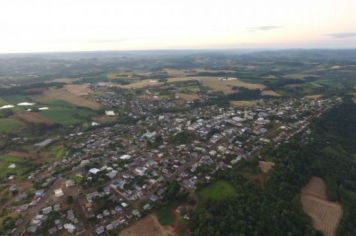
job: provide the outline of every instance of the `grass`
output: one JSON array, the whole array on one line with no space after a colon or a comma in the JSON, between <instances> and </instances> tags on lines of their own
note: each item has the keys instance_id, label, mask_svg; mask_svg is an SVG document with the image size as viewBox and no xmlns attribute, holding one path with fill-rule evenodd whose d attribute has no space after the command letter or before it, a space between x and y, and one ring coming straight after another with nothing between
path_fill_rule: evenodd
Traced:
<instances>
[{"instance_id":1,"label":"grass","mask_svg":"<svg viewBox=\"0 0 356 236\"><path fill-rule=\"evenodd\" d=\"M61 145L54 145L56 146L51 146L50 149L50 153L57 158L58 158L58 159L63 157L64 155L65 150L63 146Z\"/></svg>"},{"instance_id":2,"label":"grass","mask_svg":"<svg viewBox=\"0 0 356 236\"><path fill-rule=\"evenodd\" d=\"M172 213L172 209L176 207L178 203L174 202L169 202L158 209L156 210L156 214L159 221L161 225L170 225L174 223L175 221L174 217Z\"/></svg>"},{"instance_id":3,"label":"grass","mask_svg":"<svg viewBox=\"0 0 356 236\"><path fill-rule=\"evenodd\" d=\"M66 126L68 125L72 125L79 124L86 121L86 119L92 115L93 113L89 110L79 108L71 107L73 108L67 107L50 107L49 110L40 111L42 115L50 120L54 123L56 123L61 124Z\"/></svg>"},{"instance_id":4,"label":"grass","mask_svg":"<svg viewBox=\"0 0 356 236\"><path fill-rule=\"evenodd\" d=\"M18 120L14 118L1 118L0 121L0 133L8 133L14 131L15 131L24 127L24 124Z\"/></svg>"},{"instance_id":5,"label":"grass","mask_svg":"<svg viewBox=\"0 0 356 236\"><path fill-rule=\"evenodd\" d=\"M8 103L8 102L4 100L4 99L0 97L0 106L7 105Z\"/></svg>"},{"instance_id":6,"label":"grass","mask_svg":"<svg viewBox=\"0 0 356 236\"><path fill-rule=\"evenodd\" d=\"M174 223L174 217L172 216L171 209L169 206L164 206L160 208L156 211L156 212L158 219L161 225L170 225Z\"/></svg>"},{"instance_id":7,"label":"grass","mask_svg":"<svg viewBox=\"0 0 356 236\"><path fill-rule=\"evenodd\" d=\"M5 95L7 96L2 96L2 99L8 102L8 104L12 104L14 105L18 103L27 101L29 100L26 96L20 95Z\"/></svg>"},{"instance_id":8,"label":"grass","mask_svg":"<svg viewBox=\"0 0 356 236\"><path fill-rule=\"evenodd\" d=\"M74 105L68 102L63 100L58 99L56 100L50 100L46 102L46 105L53 106L68 107L75 107Z\"/></svg>"},{"instance_id":9,"label":"grass","mask_svg":"<svg viewBox=\"0 0 356 236\"><path fill-rule=\"evenodd\" d=\"M236 195L236 191L234 187L228 182L223 180L220 180L204 188L198 192L198 195L203 202L210 200L219 201L226 199L227 199Z\"/></svg>"},{"instance_id":10,"label":"grass","mask_svg":"<svg viewBox=\"0 0 356 236\"><path fill-rule=\"evenodd\" d=\"M21 177L30 170L31 166L29 164L27 159L21 157L9 156L0 156L0 179L6 178L8 176L12 174L16 175L18 179L20 177ZM16 164L16 167L12 169L8 168L10 166L8 165L14 164L12 163Z\"/></svg>"}]
</instances>

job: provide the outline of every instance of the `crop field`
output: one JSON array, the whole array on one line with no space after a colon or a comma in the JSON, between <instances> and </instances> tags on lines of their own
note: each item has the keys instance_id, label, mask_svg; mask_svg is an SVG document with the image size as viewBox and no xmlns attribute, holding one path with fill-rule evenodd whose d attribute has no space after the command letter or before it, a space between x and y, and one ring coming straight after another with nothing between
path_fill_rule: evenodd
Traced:
<instances>
[{"instance_id":1,"label":"crop field","mask_svg":"<svg viewBox=\"0 0 356 236\"><path fill-rule=\"evenodd\" d=\"M232 80L220 80L219 77L177 77L175 78L170 78L166 81L169 83L181 82L186 81L198 81L211 89L225 93L232 93L234 90L234 88L239 88L239 87L253 90L258 89L264 90L266 86L262 84L253 83L249 83L242 81L238 79ZM130 89L136 89L148 87L153 86L159 86L163 84L163 83L157 81L147 80L141 80L141 81L125 85L120 86L121 88Z\"/></svg>"},{"instance_id":2,"label":"crop field","mask_svg":"<svg viewBox=\"0 0 356 236\"><path fill-rule=\"evenodd\" d=\"M168 82L176 82L183 81L196 80L200 82L210 88L214 90L219 91L226 93L232 93L234 88L237 87L255 90L256 89L265 89L266 87L262 84L249 83L242 81L238 79L234 80L219 80L220 77L183 77L179 78L172 78L168 79Z\"/></svg>"},{"instance_id":3,"label":"crop field","mask_svg":"<svg viewBox=\"0 0 356 236\"><path fill-rule=\"evenodd\" d=\"M86 88L70 85L68 85L69 87L72 92L71 92L65 88L57 89L49 89L44 92L42 96L37 96L35 100L42 103L47 104L54 100L62 100L72 104L79 107L83 107L91 109L96 110L100 108L100 104L99 104L88 96L83 96L77 94L81 93L84 93L89 92Z\"/></svg>"},{"instance_id":4,"label":"crop field","mask_svg":"<svg viewBox=\"0 0 356 236\"><path fill-rule=\"evenodd\" d=\"M252 101L247 101L241 100L239 101L232 101L230 102L231 106L238 108L248 107L252 107L256 105L257 103L258 102L251 100Z\"/></svg>"},{"instance_id":5,"label":"crop field","mask_svg":"<svg viewBox=\"0 0 356 236\"><path fill-rule=\"evenodd\" d=\"M272 90L266 89L268 90L263 90L261 94L261 95L265 96L269 96L280 97L281 95L276 92Z\"/></svg>"},{"instance_id":6,"label":"crop field","mask_svg":"<svg viewBox=\"0 0 356 236\"><path fill-rule=\"evenodd\" d=\"M91 93L94 92L90 89L88 84L68 84L64 86L64 87L67 91L73 94L80 96L87 96Z\"/></svg>"},{"instance_id":7,"label":"crop field","mask_svg":"<svg viewBox=\"0 0 356 236\"><path fill-rule=\"evenodd\" d=\"M182 99L184 101L192 101L199 100L199 96L196 94L180 93L176 93L176 97L179 99Z\"/></svg>"},{"instance_id":8,"label":"crop field","mask_svg":"<svg viewBox=\"0 0 356 236\"><path fill-rule=\"evenodd\" d=\"M50 124L51 122L50 120L44 117L39 113L36 112L20 111L18 112L17 112L15 116L20 120L26 123L37 123Z\"/></svg>"},{"instance_id":9,"label":"crop field","mask_svg":"<svg viewBox=\"0 0 356 236\"><path fill-rule=\"evenodd\" d=\"M235 195L236 191L234 187L228 182L223 180L220 180L206 187L199 191L198 195L202 201L213 200L217 201L226 199L231 197Z\"/></svg>"},{"instance_id":10,"label":"crop field","mask_svg":"<svg viewBox=\"0 0 356 236\"><path fill-rule=\"evenodd\" d=\"M13 174L17 176L15 177L20 177L24 174L30 169L30 165L28 165L28 159L20 157L12 156L0 156L0 179L1 179L5 178L11 174ZM10 168L8 167L12 164L14 164L17 166L14 168Z\"/></svg>"},{"instance_id":11,"label":"crop field","mask_svg":"<svg viewBox=\"0 0 356 236\"><path fill-rule=\"evenodd\" d=\"M339 203L332 202L327 200L326 190L326 186L324 180L318 177L312 177L308 184L302 189L301 200L305 213L309 215L312 219L314 228L322 231L325 236L334 236L338 225L342 216L342 209Z\"/></svg>"},{"instance_id":12,"label":"crop field","mask_svg":"<svg viewBox=\"0 0 356 236\"><path fill-rule=\"evenodd\" d=\"M15 131L24 127L24 124L20 121L12 117L10 118L1 118L0 121L0 133L8 133L14 131Z\"/></svg>"}]
</instances>

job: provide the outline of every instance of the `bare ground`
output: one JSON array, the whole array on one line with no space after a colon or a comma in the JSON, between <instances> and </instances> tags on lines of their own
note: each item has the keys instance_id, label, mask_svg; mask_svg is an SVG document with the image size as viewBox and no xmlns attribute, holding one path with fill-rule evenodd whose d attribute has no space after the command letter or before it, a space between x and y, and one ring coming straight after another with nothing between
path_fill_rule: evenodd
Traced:
<instances>
[{"instance_id":1,"label":"bare ground","mask_svg":"<svg viewBox=\"0 0 356 236\"><path fill-rule=\"evenodd\" d=\"M318 230L322 231L325 236L334 236L338 225L342 216L342 209L340 204L335 202L328 201L327 199L325 182L321 178L317 177L312 177L308 184L302 189L301 196L301 200L305 213L309 215L312 219L314 228Z\"/></svg>"},{"instance_id":2,"label":"bare ground","mask_svg":"<svg viewBox=\"0 0 356 236\"><path fill-rule=\"evenodd\" d=\"M129 227L120 232L119 236L177 236L172 226L163 226L159 223L157 218L154 214L150 214Z\"/></svg>"},{"instance_id":3,"label":"bare ground","mask_svg":"<svg viewBox=\"0 0 356 236\"><path fill-rule=\"evenodd\" d=\"M274 165L274 163L272 162L263 161L259 161L259 166L262 172L266 174L266 172L267 174L270 170Z\"/></svg>"},{"instance_id":4,"label":"bare ground","mask_svg":"<svg viewBox=\"0 0 356 236\"><path fill-rule=\"evenodd\" d=\"M44 117L40 114L39 113L24 111L26 112L17 112L15 116L20 120L26 123L38 123L51 124L51 121Z\"/></svg>"}]
</instances>

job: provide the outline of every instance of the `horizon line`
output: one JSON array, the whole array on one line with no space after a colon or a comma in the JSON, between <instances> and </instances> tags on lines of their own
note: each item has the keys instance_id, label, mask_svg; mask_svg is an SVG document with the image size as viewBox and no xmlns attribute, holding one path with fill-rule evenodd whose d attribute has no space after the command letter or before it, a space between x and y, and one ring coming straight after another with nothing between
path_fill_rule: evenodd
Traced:
<instances>
[{"instance_id":1,"label":"horizon line","mask_svg":"<svg viewBox=\"0 0 356 236\"><path fill-rule=\"evenodd\" d=\"M225 51L229 50L234 51L274 51L297 50L352 50L356 50L356 47L319 47L321 48L315 47L295 47L273 48L265 48L261 47L261 48L256 47L246 48L238 48L232 47L230 48L174 48L168 49L170 48L164 49L135 49L123 50L119 49L107 50L89 50L67 51L50 51L16 52L0 52L0 56L17 55L29 55L52 54L64 54L87 53L105 53L105 52L109 53L139 52L158 52L181 51Z\"/></svg>"}]
</instances>

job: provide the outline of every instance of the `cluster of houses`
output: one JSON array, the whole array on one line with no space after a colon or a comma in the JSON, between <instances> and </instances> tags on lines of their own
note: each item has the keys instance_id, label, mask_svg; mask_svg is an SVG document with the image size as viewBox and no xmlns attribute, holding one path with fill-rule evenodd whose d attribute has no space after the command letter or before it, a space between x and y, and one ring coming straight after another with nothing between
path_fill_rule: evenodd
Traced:
<instances>
[{"instance_id":1,"label":"cluster of houses","mask_svg":"<svg viewBox=\"0 0 356 236\"><path fill-rule=\"evenodd\" d=\"M336 97L321 99L296 99L290 98L258 101L256 106L243 108L227 107L223 108L215 105L192 108L191 110L179 112L152 112L159 105L159 101L143 104L134 99L130 101L115 93L109 93L100 100L113 107L123 106L130 113L142 118L134 124L117 123L108 127L99 126L91 129L76 131L64 137L66 144L66 156L61 160L41 168L47 173L47 177L36 178L44 192L51 197L46 207L41 209L28 223L27 233L35 235L46 230L49 235L65 229L68 233L81 232L85 227L76 215L87 220L96 235L101 235L108 231L122 229L158 205L165 195L167 182L178 181L184 191L194 192L199 184L208 183L216 172L231 168L243 159L248 159L268 145L278 145L285 142L296 133L304 130L312 119L342 100ZM68 196L73 197L79 206L72 209L65 200ZM63 182L63 187L48 190L54 181ZM132 112L132 107L138 108ZM66 203L66 207L59 207ZM49 217L52 213L55 217Z\"/></svg>"}]
</instances>

